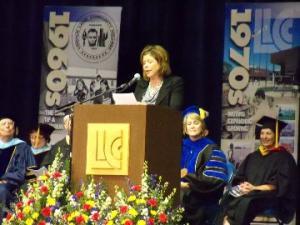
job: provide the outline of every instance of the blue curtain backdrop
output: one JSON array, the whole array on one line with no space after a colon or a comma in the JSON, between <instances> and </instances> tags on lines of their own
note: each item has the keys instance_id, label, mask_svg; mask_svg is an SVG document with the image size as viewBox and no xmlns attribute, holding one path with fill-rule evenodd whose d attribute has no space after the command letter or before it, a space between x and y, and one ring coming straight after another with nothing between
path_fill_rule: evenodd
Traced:
<instances>
[{"instance_id":1,"label":"blue curtain backdrop","mask_svg":"<svg viewBox=\"0 0 300 225\"><path fill-rule=\"evenodd\" d=\"M18 120L21 131L21 137L24 137L26 130L37 120L39 101L41 59L45 56L42 52L42 26L43 6L48 5L66 5L123 6L122 13L118 73L118 84L122 83L131 79L134 73L142 71L139 64L139 53L146 44L161 44L169 50L171 59L171 66L174 73L183 77L185 81L185 106L196 103L210 112L210 118L209 125L212 138L219 142L221 117L221 83L223 48L224 11L225 1L221 0L210 1L198 0L187 0L183 1L167 0L84 0L80 1L74 0L45 1L37 0L27 0L23 1L12 0L0 2L0 41L1 45L0 58L0 82L1 86L0 103L0 113L13 112Z\"/></svg>"}]
</instances>

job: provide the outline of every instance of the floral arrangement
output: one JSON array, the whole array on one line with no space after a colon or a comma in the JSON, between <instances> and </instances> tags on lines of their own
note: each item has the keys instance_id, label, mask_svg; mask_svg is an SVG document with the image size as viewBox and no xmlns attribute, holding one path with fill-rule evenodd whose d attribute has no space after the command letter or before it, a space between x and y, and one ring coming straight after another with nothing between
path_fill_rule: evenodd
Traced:
<instances>
[{"instance_id":1,"label":"floral arrangement","mask_svg":"<svg viewBox=\"0 0 300 225\"><path fill-rule=\"evenodd\" d=\"M27 184L26 190L21 190L18 198L19 200L12 206L14 213L8 213L6 217L2 220L4 225L9 224L24 225L37 225L56 224L56 217L59 213L61 207L64 203L64 197L66 196L66 192L69 180L67 174L65 170L59 172L62 167L62 163L57 159L60 157L56 157L52 165L47 172L40 176L33 182Z\"/></svg>"},{"instance_id":2,"label":"floral arrangement","mask_svg":"<svg viewBox=\"0 0 300 225\"><path fill-rule=\"evenodd\" d=\"M123 189L116 187L114 203L115 207L108 215L106 225L120 224L129 225L175 225L180 224L183 212L183 208L180 207L173 209L173 198L176 192L175 188L169 195L166 195L168 184L167 182L162 183L162 177L158 177L148 174L148 167L145 162L141 185L131 185L128 196Z\"/></svg>"},{"instance_id":3,"label":"floral arrangement","mask_svg":"<svg viewBox=\"0 0 300 225\"><path fill-rule=\"evenodd\" d=\"M129 185L129 190L127 193L119 187L115 187L114 203L101 183L96 185L92 177L87 185L82 183L80 190L72 194L67 187L68 183L68 178L65 171L59 172L60 164L56 157L48 172L41 176L33 183L28 185L27 191L21 191L18 202L13 205L13 213L8 213L5 219L3 219L3 225L59 225L81 225L85 224L110 225L177 225L181 224L183 209L182 207L173 208L173 199L176 192L175 188L167 196L168 182L162 182L162 178L148 174L148 166L145 162L141 185Z\"/></svg>"},{"instance_id":4,"label":"floral arrangement","mask_svg":"<svg viewBox=\"0 0 300 225\"><path fill-rule=\"evenodd\" d=\"M59 220L60 224L66 224L70 225L75 224L104 224L105 219L108 213L112 207L112 201L104 187L100 183L96 185L94 181L95 180L91 179L88 185L82 184L80 190L74 194L70 192L67 193L67 197L68 201L66 205L62 207L62 212L61 216Z\"/></svg>"}]
</instances>

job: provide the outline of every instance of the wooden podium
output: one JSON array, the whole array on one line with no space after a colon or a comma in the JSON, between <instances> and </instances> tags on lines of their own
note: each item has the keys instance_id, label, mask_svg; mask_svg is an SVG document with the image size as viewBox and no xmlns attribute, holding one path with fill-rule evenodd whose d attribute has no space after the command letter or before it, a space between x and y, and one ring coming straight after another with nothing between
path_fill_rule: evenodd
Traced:
<instances>
[{"instance_id":1,"label":"wooden podium","mask_svg":"<svg viewBox=\"0 0 300 225\"><path fill-rule=\"evenodd\" d=\"M168 181L171 188L175 187L177 191L176 201L178 202L180 189L180 164L182 129L182 121L180 112L166 107L146 105L76 105L74 111L72 153L72 187L78 189L80 182L86 179L87 175L92 174L95 180L103 180L107 185L110 194L114 194L114 186L117 185L124 188L124 190L128 190L127 177L134 184L140 184L144 161L148 161L149 172L163 177L163 181ZM126 153L126 147L128 147L128 152Z\"/></svg>"}]
</instances>

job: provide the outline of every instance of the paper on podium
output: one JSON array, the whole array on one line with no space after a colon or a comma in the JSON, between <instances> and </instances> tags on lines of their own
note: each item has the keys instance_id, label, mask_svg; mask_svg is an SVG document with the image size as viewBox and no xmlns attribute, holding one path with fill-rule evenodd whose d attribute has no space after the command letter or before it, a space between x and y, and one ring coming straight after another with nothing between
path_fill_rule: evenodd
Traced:
<instances>
[{"instance_id":1,"label":"paper on podium","mask_svg":"<svg viewBox=\"0 0 300 225\"><path fill-rule=\"evenodd\" d=\"M112 93L113 99L116 105L134 105L138 104L138 103L133 93L132 92L130 93Z\"/></svg>"}]
</instances>

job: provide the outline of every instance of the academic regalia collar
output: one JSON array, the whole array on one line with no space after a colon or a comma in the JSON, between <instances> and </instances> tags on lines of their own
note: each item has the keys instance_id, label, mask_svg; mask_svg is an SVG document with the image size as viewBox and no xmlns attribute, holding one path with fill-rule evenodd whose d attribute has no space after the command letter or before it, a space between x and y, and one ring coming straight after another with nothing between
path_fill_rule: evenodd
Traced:
<instances>
[{"instance_id":1,"label":"academic regalia collar","mask_svg":"<svg viewBox=\"0 0 300 225\"><path fill-rule=\"evenodd\" d=\"M42 153L45 152L49 151L51 148L51 146L50 145L46 145L40 148L36 149L32 147L31 146L31 150L33 154L33 155L37 155Z\"/></svg>"},{"instance_id":2,"label":"academic regalia collar","mask_svg":"<svg viewBox=\"0 0 300 225\"><path fill-rule=\"evenodd\" d=\"M24 143L24 141L19 139L20 138L13 138L8 142L2 142L0 139L0 150L2 150L16 145L22 143Z\"/></svg>"},{"instance_id":3,"label":"academic regalia collar","mask_svg":"<svg viewBox=\"0 0 300 225\"><path fill-rule=\"evenodd\" d=\"M280 146L274 147L270 149L269 150L264 147L265 146L260 145L258 149L262 156L265 156L273 152L287 151L284 147L279 145Z\"/></svg>"},{"instance_id":4,"label":"academic regalia collar","mask_svg":"<svg viewBox=\"0 0 300 225\"><path fill-rule=\"evenodd\" d=\"M184 140L184 144L187 145L192 146L196 146L200 144L202 145L213 144L214 142L210 139L206 137L202 137L204 138L201 138L195 141L193 141L189 138L185 138Z\"/></svg>"}]
</instances>

